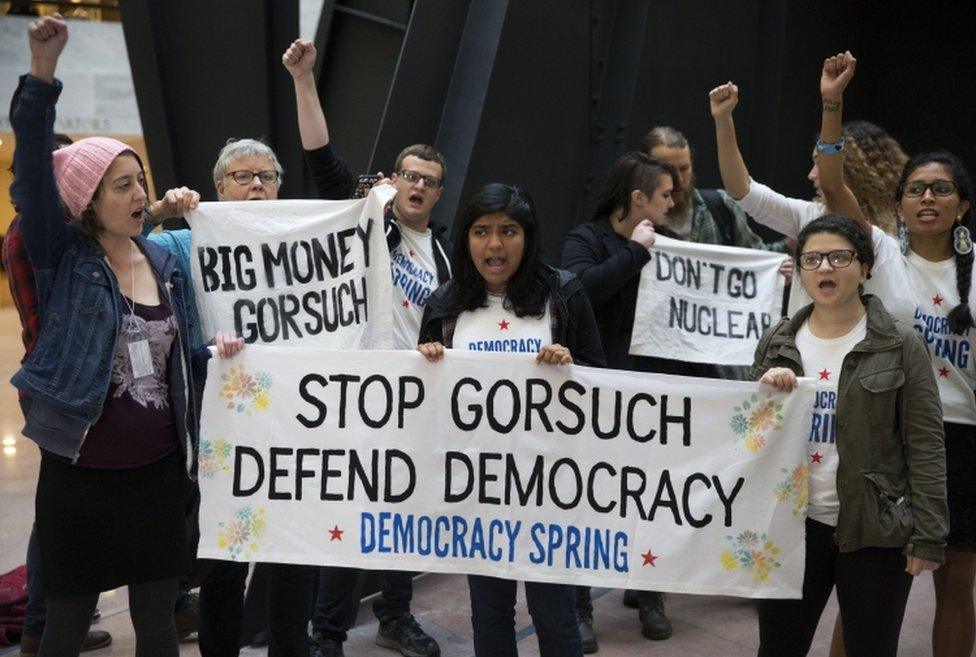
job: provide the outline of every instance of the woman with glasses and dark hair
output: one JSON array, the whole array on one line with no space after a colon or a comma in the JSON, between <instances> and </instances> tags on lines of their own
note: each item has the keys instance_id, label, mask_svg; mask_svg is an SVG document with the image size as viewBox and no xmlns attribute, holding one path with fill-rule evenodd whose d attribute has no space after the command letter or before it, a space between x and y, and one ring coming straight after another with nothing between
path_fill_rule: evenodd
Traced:
<instances>
[{"instance_id":1,"label":"woman with glasses and dark hair","mask_svg":"<svg viewBox=\"0 0 976 657\"><path fill-rule=\"evenodd\" d=\"M492 351L527 348L538 344L537 364L604 366L603 352L590 305L580 281L571 274L544 265L540 258L539 222L530 195L518 187L494 183L478 189L467 202L452 254L452 280L437 289L426 305L421 327L418 350L433 363L441 359L445 349L482 350L489 344ZM475 654L481 657L510 657L518 654L514 626L517 581L470 574L468 578L471 600ZM526 598L543 657L574 657L582 654L572 586L525 581ZM500 327L504 327L503 340L498 340Z\"/></svg>"},{"instance_id":2,"label":"woman with glasses and dark hair","mask_svg":"<svg viewBox=\"0 0 976 657\"><path fill-rule=\"evenodd\" d=\"M937 600L933 637L934 657L970 657L976 634L973 593L976 565L976 367L973 361L973 308L976 298L972 283L974 260L972 239L967 227L972 221L973 181L956 156L942 150L913 156L905 165L896 186L894 207L900 220L897 239L869 225L859 207L857 198L844 181L844 159L838 155L847 147L840 132L843 93L853 74L855 61L849 52L826 59L821 79L823 106L820 173L823 192L829 207L852 214L871 235L877 255L877 273L870 287L895 317L918 330L932 354L931 367L939 388L944 420L948 504L951 521L945 562L933 575Z\"/></svg>"},{"instance_id":3,"label":"woman with glasses and dark hair","mask_svg":"<svg viewBox=\"0 0 976 657\"><path fill-rule=\"evenodd\" d=\"M809 493L803 595L801 600L761 600L759 613L760 657L806 655L829 595L835 586L844 624L844 643L851 657L895 657L902 620L913 576L937 567L942 560L948 521L944 487L945 465L939 396L926 349L911 325L895 321L876 297L863 294L863 286L876 262L871 240L853 219L831 213L809 223L798 235L795 260L800 281L813 302L766 332L757 347L754 366L760 382L791 392L798 376L815 377L817 385L810 432L801 438L808 442Z\"/></svg>"}]
</instances>

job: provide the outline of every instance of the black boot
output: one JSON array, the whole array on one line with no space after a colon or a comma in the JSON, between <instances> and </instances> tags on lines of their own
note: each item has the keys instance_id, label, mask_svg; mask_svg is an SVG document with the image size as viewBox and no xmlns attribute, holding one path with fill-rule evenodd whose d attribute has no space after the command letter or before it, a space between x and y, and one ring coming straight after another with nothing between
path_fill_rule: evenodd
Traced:
<instances>
[{"instance_id":1,"label":"black boot","mask_svg":"<svg viewBox=\"0 0 976 657\"><path fill-rule=\"evenodd\" d=\"M668 639L672 633L672 624L666 616L664 611L663 594L659 592L641 592L639 596L639 618L641 625L641 633L645 638L653 640L661 640Z\"/></svg>"},{"instance_id":2,"label":"black boot","mask_svg":"<svg viewBox=\"0 0 976 657\"><path fill-rule=\"evenodd\" d=\"M598 644L593 625L593 611L590 593L590 588L585 586L576 586L576 608L580 635L583 653L588 654L594 653L598 651Z\"/></svg>"}]
</instances>

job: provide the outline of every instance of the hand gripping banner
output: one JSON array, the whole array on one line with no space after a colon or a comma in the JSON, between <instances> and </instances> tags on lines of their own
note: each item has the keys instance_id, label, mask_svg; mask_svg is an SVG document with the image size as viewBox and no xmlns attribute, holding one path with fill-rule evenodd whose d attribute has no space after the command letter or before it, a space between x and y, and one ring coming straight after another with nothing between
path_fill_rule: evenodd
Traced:
<instances>
[{"instance_id":1,"label":"hand gripping banner","mask_svg":"<svg viewBox=\"0 0 976 657\"><path fill-rule=\"evenodd\" d=\"M805 380L789 395L751 383L717 381L570 366L536 365L532 356L450 351L435 365L411 351L340 352L250 345L234 360L211 359L203 409L199 480L202 494L200 556L207 558L477 574L536 581L754 597L800 597L802 585L807 487L806 441L813 399L812 382Z\"/></svg>"}]
</instances>

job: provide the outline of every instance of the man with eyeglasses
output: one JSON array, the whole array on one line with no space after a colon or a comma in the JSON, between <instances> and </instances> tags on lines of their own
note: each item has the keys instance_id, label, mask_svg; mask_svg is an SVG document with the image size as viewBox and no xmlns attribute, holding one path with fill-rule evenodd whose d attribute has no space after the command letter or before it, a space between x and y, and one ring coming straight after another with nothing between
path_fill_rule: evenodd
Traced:
<instances>
[{"instance_id":1,"label":"man with eyeglasses","mask_svg":"<svg viewBox=\"0 0 976 657\"><path fill-rule=\"evenodd\" d=\"M423 310L431 293L450 278L449 247L445 237L446 227L432 226L430 216L441 195L446 169L443 156L430 145L416 144L406 148L399 154L388 182L396 188L396 195L384 210L384 224L390 253L394 292L395 338L397 349L416 349ZM296 40L283 55L282 62L294 79L302 145L320 197L327 199L349 199L356 190L357 181L331 144L325 116L319 99L313 72L316 50L310 41ZM441 653L438 643L424 631L410 612L412 596L412 572L382 571L380 575L381 596L374 601L373 610L380 623L375 642L409 657L435 657ZM324 566L320 571L319 592L312 620L313 633L311 657L333 657L343 655L343 645L354 619L359 600L356 593L361 570Z\"/></svg>"}]
</instances>

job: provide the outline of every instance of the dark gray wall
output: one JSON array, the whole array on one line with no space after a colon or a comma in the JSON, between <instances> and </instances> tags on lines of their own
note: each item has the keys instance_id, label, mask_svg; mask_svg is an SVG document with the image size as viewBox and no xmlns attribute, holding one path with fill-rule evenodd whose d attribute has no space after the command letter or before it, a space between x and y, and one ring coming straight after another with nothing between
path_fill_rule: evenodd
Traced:
<instances>
[{"instance_id":1,"label":"dark gray wall","mask_svg":"<svg viewBox=\"0 0 976 657\"><path fill-rule=\"evenodd\" d=\"M534 195L548 236L547 259L557 261L565 231L588 217L607 170L622 151L638 147L645 130L656 124L673 124L690 137L700 186L719 186L707 91L730 78L739 84L743 98L735 114L740 142L752 175L786 193L807 198L813 191L805 177L819 121L818 79L823 57L850 47L859 58L858 71L847 98L844 118L866 118L888 129L910 151L947 146L976 168L976 123L970 119L976 63L972 38L973 8L967 3L914 4L885 2L746 0L732 3L632 0L565 0L557 4L530 0L326 0L317 41L323 54L319 84L334 143L354 171L389 170L397 151L414 142L434 143L448 157L448 183L434 218L451 223L466 196L481 182L502 181L520 184ZM233 5L215 0L126 0L123 13L143 122L158 189L179 181L210 191L209 171L218 147L229 136L266 135L290 171L283 197L310 193L301 162L290 79L280 64L280 54L297 33L297 0L240 0Z\"/></svg>"}]
</instances>

